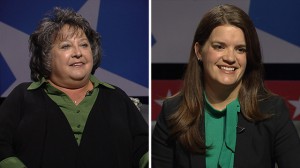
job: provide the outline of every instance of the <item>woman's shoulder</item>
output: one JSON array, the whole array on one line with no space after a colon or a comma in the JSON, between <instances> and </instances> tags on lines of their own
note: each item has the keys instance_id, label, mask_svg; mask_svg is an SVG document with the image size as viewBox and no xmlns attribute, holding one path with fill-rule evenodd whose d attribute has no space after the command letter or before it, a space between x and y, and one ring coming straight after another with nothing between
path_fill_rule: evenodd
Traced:
<instances>
[{"instance_id":1,"label":"woman's shoulder","mask_svg":"<svg viewBox=\"0 0 300 168\"><path fill-rule=\"evenodd\" d=\"M282 97L277 95L271 95L259 101L259 106L261 111L264 112L269 112L273 113L280 110L280 109L288 107L287 106L286 100Z\"/></svg>"},{"instance_id":2,"label":"woman's shoulder","mask_svg":"<svg viewBox=\"0 0 300 168\"><path fill-rule=\"evenodd\" d=\"M176 105L180 104L181 100L182 102L183 97L181 95L178 95L174 96L165 98L164 102L162 103L165 105Z\"/></svg>"},{"instance_id":3,"label":"woman's shoulder","mask_svg":"<svg viewBox=\"0 0 300 168\"><path fill-rule=\"evenodd\" d=\"M22 89L26 89L33 83L31 82L23 82L19 84L14 88Z\"/></svg>"},{"instance_id":4,"label":"woman's shoulder","mask_svg":"<svg viewBox=\"0 0 300 168\"><path fill-rule=\"evenodd\" d=\"M30 85L33 82L26 82L18 84L11 90L11 91L5 99L3 103L4 104L6 102L14 102L12 103L18 102L18 103L24 100L25 95L26 95L28 90L27 89Z\"/></svg>"},{"instance_id":5,"label":"woman's shoulder","mask_svg":"<svg viewBox=\"0 0 300 168\"><path fill-rule=\"evenodd\" d=\"M181 103L183 98L181 95L178 95L170 97L167 98L163 101L161 113L164 113L162 114L168 116L170 115L177 111L180 106Z\"/></svg>"},{"instance_id":6,"label":"woman's shoulder","mask_svg":"<svg viewBox=\"0 0 300 168\"><path fill-rule=\"evenodd\" d=\"M117 86L112 84L110 84L106 83L111 87L107 87L106 85L100 85L99 87L100 91L101 93L101 91L106 93L109 94L114 94L123 96L127 96L127 94L124 90Z\"/></svg>"},{"instance_id":7,"label":"woman's shoulder","mask_svg":"<svg viewBox=\"0 0 300 168\"><path fill-rule=\"evenodd\" d=\"M119 87L115 85L110 84L111 87L101 86L99 88L99 94L100 94L104 97L106 97L105 101L112 101L116 103L120 103L123 104L123 103L127 104L133 102L129 95L124 90Z\"/></svg>"},{"instance_id":8,"label":"woman's shoulder","mask_svg":"<svg viewBox=\"0 0 300 168\"><path fill-rule=\"evenodd\" d=\"M266 99L259 102L260 112L267 114L270 114L271 116L267 121L268 124L270 122L274 124L274 127L276 127L286 122L291 121L290 109L288 107L287 100L280 96L274 95L272 95Z\"/></svg>"},{"instance_id":9,"label":"woman's shoulder","mask_svg":"<svg viewBox=\"0 0 300 168\"><path fill-rule=\"evenodd\" d=\"M27 88L29 87L32 82L25 82L21 83L15 86L11 92L11 94L15 93L26 92Z\"/></svg>"}]
</instances>

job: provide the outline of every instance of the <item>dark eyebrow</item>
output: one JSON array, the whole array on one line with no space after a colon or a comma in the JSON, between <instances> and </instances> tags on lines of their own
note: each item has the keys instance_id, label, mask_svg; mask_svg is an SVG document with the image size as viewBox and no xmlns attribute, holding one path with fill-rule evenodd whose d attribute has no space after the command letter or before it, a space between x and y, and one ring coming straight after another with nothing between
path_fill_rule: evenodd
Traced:
<instances>
[{"instance_id":1,"label":"dark eyebrow","mask_svg":"<svg viewBox=\"0 0 300 168\"><path fill-rule=\"evenodd\" d=\"M218 41L211 41L211 44L216 43L218 43L222 45L228 45L224 42ZM238 44L240 45L236 45L236 47L246 47L246 44Z\"/></svg>"},{"instance_id":2,"label":"dark eyebrow","mask_svg":"<svg viewBox=\"0 0 300 168\"><path fill-rule=\"evenodd\" d=\"M211 43L218 43L224 45L226 45L226 43L219 41L211 41Z\"/></svg>"},{"instance_id":3,"label":"dark eyebrow","mask_svg":"<svg viewBox=\"0 0 300 168\"><path fill-rule=\"evenodd\" d=\"M241 45L237 45L237 47L245 47L246 49L246 45L244 44L239 44Z\"/></svg>"}]
</instances>

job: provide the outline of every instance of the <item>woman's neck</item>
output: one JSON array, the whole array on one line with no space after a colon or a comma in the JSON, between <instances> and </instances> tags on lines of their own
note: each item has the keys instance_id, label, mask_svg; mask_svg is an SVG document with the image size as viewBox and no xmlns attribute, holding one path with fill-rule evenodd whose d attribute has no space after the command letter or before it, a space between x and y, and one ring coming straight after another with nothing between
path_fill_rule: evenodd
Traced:
<instances>
[{"instance_id":1,"label":"woman's neck","mask_svg":"<svg viewBox=\"0 0 300 168\"><path fill-rule=\"evenodd\" d=\"M205 92L207 99L212 106L216 109L218 110L222 110L226 108L227 105L238 97L238 95L241 85L241 83L237 84L239 85L233 86L224 86L223 84L223 87L210 85L205 85Z\"/></svg>"},{"instance_id":2,"label":"woman's neck","mask_svg":"<svg viewBox=\"0 0 300 168\"><path fill-rule=\"evenodd\" d=\"M69 88L60 86L56 84L49 80L49 83L54 87L63 92L67 95L68 95L71 100L77 105L83 100L86 95L87 92L92 90L93 89L93 85L91 81L90 80L85 84L84 85L77 88Z\"/></svg>"}]
</instances>

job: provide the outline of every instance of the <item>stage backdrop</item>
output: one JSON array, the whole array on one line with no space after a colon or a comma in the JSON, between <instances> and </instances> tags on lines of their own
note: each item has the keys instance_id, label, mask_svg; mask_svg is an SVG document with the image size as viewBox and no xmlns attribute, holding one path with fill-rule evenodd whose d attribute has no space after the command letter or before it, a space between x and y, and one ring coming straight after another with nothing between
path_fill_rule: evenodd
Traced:
<instances>
[{"instance_id":1,"label":"stage backdrop","mask_svg":"<svg viewBox=\"0 0 300 168\"><path fill-rule=\"evenodd\" d=\"M266 73L266 84L269 89L285 98L290 109L290 115L300 132L300 35L299 26L300 10L298 9L300 5L300 1L294 0L275 0L271 1L265 0L245 0L241 1L235 0L175 0L152 0L152 90L152 95L151 99L152 105L152 120L154 124L157 117L160 112L163 98L172 95L177 92L181 84L181 80L189 55L194 33L197 26L204 13L214 6L223 3L233 4L238 6L248 13L254 22L262 45L263 57Z\"/></svg>"},{"instance_id":2,"label":"stage backdrop","mask_svg":"<svg viewBox=\"0 0 300 168\"><path fill-rule=\"evenodd\" d=\"M0 5L0 97L6 97L17 84L30 80L28 41L29 36L34 30L40 19L42 19L45 13L56 6L73 8L88 19L93 28L99 32L102 38L103 57L100 67L95 74L100 80L116 85L124 90L131 96L142 98L143 103L148 104L148 79L149 25L149 1L147 0L46 0L48 1L32 0L21 1L17 0L1 0Z\"/></svg>"}]
</instances>

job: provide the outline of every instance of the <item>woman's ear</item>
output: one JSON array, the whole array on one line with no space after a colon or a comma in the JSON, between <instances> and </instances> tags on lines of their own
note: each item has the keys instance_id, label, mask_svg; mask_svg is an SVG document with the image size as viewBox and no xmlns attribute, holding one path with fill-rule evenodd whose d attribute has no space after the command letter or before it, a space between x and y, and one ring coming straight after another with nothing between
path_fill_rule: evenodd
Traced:
<instances>
[{"instance_id":1,"label":"woman's ear","mask_svg":"<svg viewBox=\"0 0 300 168\"><path fill-rule=\"evenodd\" d=\"M194 50L195 54L197 57L198 61L202 61L201 47L199 43L197 41L194 46Z\"/></svg>"}]
</instances>

